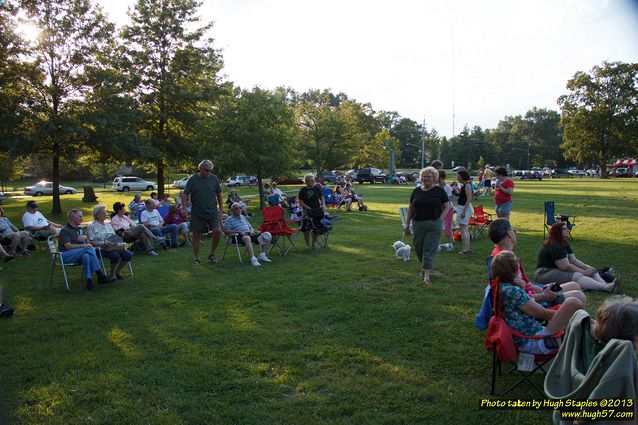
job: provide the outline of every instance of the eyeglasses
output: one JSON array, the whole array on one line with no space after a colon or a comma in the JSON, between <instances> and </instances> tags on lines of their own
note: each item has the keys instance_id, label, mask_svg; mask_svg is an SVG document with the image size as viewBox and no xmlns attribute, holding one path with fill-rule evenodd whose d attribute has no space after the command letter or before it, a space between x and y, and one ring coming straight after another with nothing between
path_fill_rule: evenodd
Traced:
<instances>
[{"instance_id":1,"label":"eyeglasses","mask_svg":"<svg viewBox=\"0 0 638 425\"><path fill-rule=\"evenodd\" d=\"M212 171L212 168L202 168L201 172L202 171L209 173Z\"/></svg>"}]
</instances>

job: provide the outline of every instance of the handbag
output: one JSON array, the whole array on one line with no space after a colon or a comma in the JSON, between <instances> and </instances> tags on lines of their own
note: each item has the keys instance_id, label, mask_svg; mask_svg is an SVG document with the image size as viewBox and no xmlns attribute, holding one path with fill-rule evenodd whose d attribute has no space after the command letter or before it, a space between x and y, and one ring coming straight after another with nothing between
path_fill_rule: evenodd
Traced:
<instances>
[{"instance_id":1,"label":"handbag","mask_svg":"<svg viewBox=\"0 0 638 425\"><path fill-rule=\"evenodd\" d=\"M517 356L517 349L513 339L512 332L511 330L503 318L498 316L493 316L490 320L485 339L486 348L491 352L496 348L496 354L501 362L506 363L514 360Z\"/></svg>"}]
</instances>

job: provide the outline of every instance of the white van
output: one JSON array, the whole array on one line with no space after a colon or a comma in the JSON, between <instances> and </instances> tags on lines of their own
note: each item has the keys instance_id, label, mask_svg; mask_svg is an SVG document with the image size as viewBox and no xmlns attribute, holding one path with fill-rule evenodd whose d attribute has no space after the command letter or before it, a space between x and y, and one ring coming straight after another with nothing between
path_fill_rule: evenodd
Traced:
<instances>
[{"instance_id":1,"label":"white van","mask_svg":"<svg viewBox=\"0 0 638 425\"><path fill-rule=\"evenodd\" d=\"M138 177L132 176L119 176L114 179L113 184L113 189L117 191L128 192L132 190L135 191L151 191L155 189L155 184L152 182L146 181Z\"/></svg>"}]
</instances>

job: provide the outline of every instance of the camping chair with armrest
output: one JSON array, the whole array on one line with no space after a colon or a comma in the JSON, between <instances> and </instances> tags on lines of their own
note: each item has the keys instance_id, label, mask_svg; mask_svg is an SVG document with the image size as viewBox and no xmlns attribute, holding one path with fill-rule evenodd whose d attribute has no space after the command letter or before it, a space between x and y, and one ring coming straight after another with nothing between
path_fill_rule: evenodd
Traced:
<instances>
[{"instance_id":1,"label":"camping chair with armrest","mask_svg":"<svg viewBox=\"0 0 638 425\"><path fill-rule=\"evenodd\" d=\"M328 247L328 240L332 225L331 221L325 218L325 214L322 207L312 208L305 209L302 221L303 222L302 226L316 236L311 237L312 244L312 248L316 250L325 249Z\"/></svg>"},{"instance_id":2,"label":"camping chair with armrest","mask_svg":"<svg viewBox=\"0 0 638 425\"><path fill-rule=\"evenodd\" d=\"M485 235L487 229L489 225L492 221L492 214L485 212L482 205L477 205L473 207L473 214L470 218L468 224L469 228L472 233L472 237L476 238L481 235Z\"/></svg>"},{"instance_id":3,"label":"camping chair with armrest","mask_svg":"<svg viewBox=\"0 0 638 425\"><path fill-rule=\"evenodd\" d=\"M635 401L638 394L638 365L632 341L611 338L606 344L596 344L598 353L590 352L592 336L590 332L591 326L591 318L585 310L579 310L574 313L566 329L563 342L545 378L544 387L547 397L553 400L622 400L633 401L632 405L618 404L613 407L618 411L632 412L634 420L638 412ZM554 411L554 423L559 423L560 409ZM606 422L602 420L595 423L620 423L616 421ZM591 413L595 413L600 407L590 409Z\"/></svg>"},{"instance_id":4,"label":"camping chair with armrest","mask_svg":"<svg viewBox=\"0 0 638 425\"><path fill-rule=\"evenodd\" d=\"M568 229L570 238L573 239L572 230L575 226L576 216L563 214L557 214L555 211L555 205L554 201L545 201L544 204L544 234L543 239L545 239L552 225L559 221L565 222Z\"/></svg>"},{"instance_id":5,"label":"camping chair with armrest","mask_svg":"<svg viewBox=\"0 0 638 425\"><path fill-rule=\"evenodd\" d=\"M325 205L329 208L336 208L340 206L345 202L337 199L331 189L327 187L323 187L322 190L322 194L324 199Z\"/></svg>"},{"instance_id":6,"label":"camping chair with armrest","mask_svg":"<svg viewBox=\"0 0 638 425\"><path fill-rule=\"evenodd\" d=\"M513 363L513 368L508 374L518 371L521 377L498 397L502 397L525 382L529 384L540 393L542 397L546 397L543 391L533 380L532 376L538 372L546 373L545 366L557 353L558 349L546 354L532 354L520 352L515 344L513 336L525 339L559 338L563 333L546 336L533 336L525 335L509 327L502 316L501 311L499 288L499 282L497 278L491 278L490 285L493 296L494 314L490 320L484 342L486 347L492 353L491 395L495 395L497 375L501 375L501 364L506 363ZM522 355L532 356L533 361L529 370L523 370L513 362L517 360L522 360Z\"/></svg>"},{"instance_id":7,"label":"camping chair with armrest","mask_svg":"<svg viewBox=\"0 0 638 425\"><path fill-rule=\"evenodd\" d=\"M285 220L285 210L279 206L270 206L262 210L263 221L259 227L259 232L270 232L272 236L271 244L268 254L275 246L281 256L285 256L293 246L298 251L294 241L297 233L300 229L294 229L288 226L288 223L296 223L296 220Z\"/></svg>"},{"instance_id":8,"label":"camping chair with armrest","mask_svg":"<svg viewBox=\"0 0 638 425\"><path fill-rule=\"evenodd\" d=\"M51 258L51 267L50 274L49 285L51 285L53 281L53 275L55 267L56 262L59 262L64 278L67 291L70 291L70 286L67 274L66 268L70 266L78 266L82 266L82 262L70 263L65 263L60 252L58 242L60 237L56 236L49 236L47 240L47 244ZM81 267L82 271L82 276L84 279L84 271L83 267Z\"/></svg>"}]
</instances>

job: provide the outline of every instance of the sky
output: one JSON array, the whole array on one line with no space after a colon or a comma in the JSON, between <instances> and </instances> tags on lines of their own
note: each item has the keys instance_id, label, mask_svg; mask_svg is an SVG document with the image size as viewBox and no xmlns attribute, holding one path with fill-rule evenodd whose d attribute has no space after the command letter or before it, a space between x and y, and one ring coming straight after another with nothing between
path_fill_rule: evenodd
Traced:
<instances>
[{"instance_id":1,"label":"sky","mask_svg":"<svg viewBox=\"0 0 638 425\"><path fill-rule=\"evenodd\" d=\"M588 71L605 61L638 62L638 0L320 0L204 0L199 14L205 22L214 21L212 33L216 47L222 50L225 78L244 88L258 86L270 90L282 85L302 92L312 89L329 89L335 93L342 92L361 103L370 103L376 111L394 111L448 137L459 133L465 125L493 129L505 116L522 115L534 107L558 110L557 98L566 92L566 83L577 71ZM126 9L134 4L134 0L98 0L113 21L120 26L128 22Z\"/></svg>"}]
</instances>

